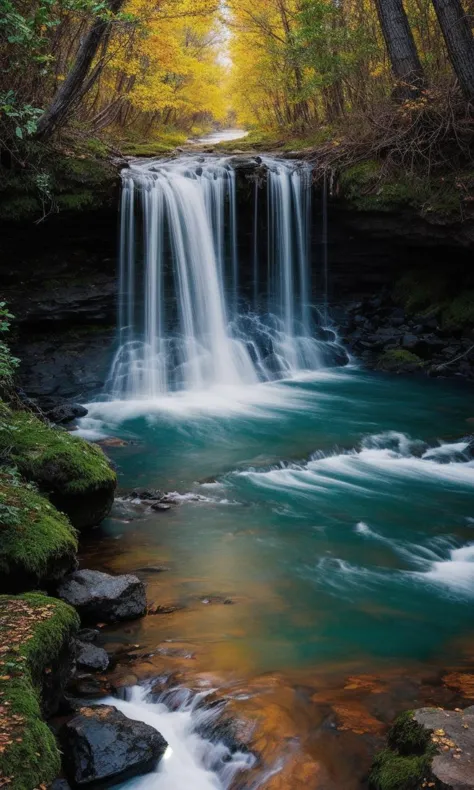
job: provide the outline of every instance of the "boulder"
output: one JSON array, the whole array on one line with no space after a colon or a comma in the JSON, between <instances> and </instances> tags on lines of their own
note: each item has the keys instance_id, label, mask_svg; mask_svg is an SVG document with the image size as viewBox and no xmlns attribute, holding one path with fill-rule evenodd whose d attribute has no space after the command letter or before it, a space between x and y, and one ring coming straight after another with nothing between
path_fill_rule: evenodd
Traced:
<instances>
[{"instance_id":1,"label":"boulder","mask_svg":"<svg viewBox=\"0 0 474 790\"><path fill-rule=\"evenodd\" d=\"M419 341L418 337L415 334L408 333L403 336L402 345L404 346L402 347L408 350L412 350L418 345Z\"/></svg>"},{"instance_id":2,"label":"boulder","mask_svg":"<svg viewBox=\"0 0 474 790\"><path fill-rule=\"evenodd\" d=\"M146 612L146 596L144 583L135 576L131 575L125 575L113 576L102 572L84 569L77 571L67 577L58 589L59 597L77 609L82 619L88 621L114 622L141 617Z\"/></svg>"},{"instance_id":3,"label":"boulder","mask_svg":"<svg viewBox=\"0 0 474 790\"><path fill-rule=\"evenodd\" d=\"M62 727L59 734L61 744L64 754L64 765L67 776L76 787L86 787L96 782L120 782L153 771L167 749L167 743L160 733L152 727L142 722L129 719L114 707L100 705L81 708L78 714Z\"/></svg>"},{"instance_id":4,"label":"boulder","mask_svg":"<svg viewBox=\"0 0 474 790\"><path fill-rule=\"evenodd\" d=\"M90 643L78 641L77 639L76 644L76 661L77 665L81 670L104 671L108 668L109 662L108 656L105 650Z\"/></svg>"},{"instance_id":5,"label":"boulder","mask_svg":"<svg viewBox=\"0 0 474 790\"><path fill-rule=\"evenodd\" d=\"M80 642L84 642L91 643L95 642L101 632L97 629L89 628L84 628L79 631L77 637Z\"/></svg>"},{"instance_id":6,"label":"boulder","mask_svg":"<svg viewBox=\"0 0 474 790\"><path fill-rule=\"evenodd\" d=\"M143 501L156 500L160 500L164 497L164 493L158 490L154 489L140 488L135 488L131 493L131 499L139 499Z\"/></svg>"},{"instance_id":7,"label":"boulder","mask_svg":"<svg viewBox=\"0 0 474 790\"><path fill-rule=\"evenodd\" d=\"M474 790L474 705L462 710L444 710L440 708L425 708L401 714L389 731L387 747L376 756L369 778L369 786L375 790L408 790L419 787L434 787L446 790Z\"/></svg>"},{"instance_id":8,"label":"boulder","mask_svg":"<svg viewBox=\"0 0 474 790\"><path fill-rule=\"evenodd\" d=\"M76 419L84 417L88 414L88 410L82 405L71 403L61 403L53 406L45 412L47 417L53 422L59 424L68 424Z\"/></svg>"},{"instance_id":9,"label":"boulder","mask_svg":"<svg viewBox=\"0 0 474 790\"><path fill-rule=\"evenodd\" d=\"M66 779L62 778L59 778L54 781L50 787L50 790L71 790L70 786Z\"/></svg>"},{"instance_id":10,"label":"boulder","mask_svg":"<svg viewBox=\"0 0 474 790\"><path fill-rule=\"evenodd\" d=\"M403 325L405 321L405 311L401 308L396 308L389 316L389 321L392 326L399 327Z\"/></svg>"},{"instance_id":11,"label":"boulder","mask_svg":"<svg viewBox=\"0 0 474 790\"><path fill-rule=\"evenodd\" d=\"M474 705L462 710L448 711L437 708L423 708L414 712L414 720L430 737L438 752L433 758L431 764L431 771L433 776L443 787L455 790L472 790L474 786Z\"/></svg>"},{"instance_id":12,"label":"boulder","mask_svg":"<svg viewBox=\"0 0 474 790\"><path fill-rule=\"evenodd\" d=\"M95 526L108 515L112 507L117 480L115 474L102 450L79 437L74 436L62 428L55 428L28 412L11 411L8 415L8 428L0 433L0 451L12 466L16 466L23 477L29 482L33 482L41 492L45 493L56 508L67 515L75 529L82 530Z\"/></svg>"}]
</instances>

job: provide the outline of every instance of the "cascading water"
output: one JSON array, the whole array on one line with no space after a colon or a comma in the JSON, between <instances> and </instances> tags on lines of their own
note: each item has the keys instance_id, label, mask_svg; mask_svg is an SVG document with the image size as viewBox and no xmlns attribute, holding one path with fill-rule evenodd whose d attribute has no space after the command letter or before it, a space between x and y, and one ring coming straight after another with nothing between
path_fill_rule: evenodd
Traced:
<instances>
[{"instance_id":1,"label":"cascading water","mask_svg":"<svg viewBox=\"0 0 474 790\"><path fill-rule=\"evenodd\" d=\"M124 172L121 214L119 344L106 390L113 399L148 399L179 390L200 391L217 386L238 386L288 377L333 364L340 351L334 331L322 329L318 313L311 305L312 292L310 254L311 204L311 168L305 164L265 158L261 166L266 172L266 218L262 216L264 209L258 178L255 182L253 261L249 265L251 284L248 300L239 261L237 196L235 160L185 157L171 162L136 163ZM260 225L266 225L265 256L261 252Z\"/></svg>"},{"instance_id":2,"label":"cascading water","mask_svg":"<svg viewBox=\"0 0 474 790\"><path fill-rule=\"evenodd\" d=\"M168 743L168 748L156 771L120 785L121 789L155 790L228 790L238 774L252 768L256 761L252 754L242 751L233 751L221 741L211 742L201 734L212 728L219 714L219 709L202 706L207 693L194 694L185 688L179 687L163 694L159 701L154 701L148 686L136 686L127 690L127 700L111 698L103 700L103 704L111 704L123 712L127 717L145 722L160 732Z\"/></svg>"}]
</instances>

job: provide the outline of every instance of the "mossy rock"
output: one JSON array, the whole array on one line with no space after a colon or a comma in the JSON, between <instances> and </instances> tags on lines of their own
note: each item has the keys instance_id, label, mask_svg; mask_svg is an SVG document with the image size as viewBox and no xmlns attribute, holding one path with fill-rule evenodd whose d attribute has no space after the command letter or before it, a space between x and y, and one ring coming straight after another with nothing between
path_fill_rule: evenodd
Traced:
<instances>
[{"instance_id":1,"label":"mossy rock","mask_svg":"<svg viewBox=\"0 0 474 790\"><path fill-rule=\"evenodd\" d=\"M385 749L377 755L372 766L369 781L369 787L373 790L420 790L430 775L430 766L431 758L423 755L401 755L389 749Z\"/></svg>"},{"instance_id":2,"label":"mossy rock","mask_svg":"<svg viewBox=\"0 0 474 790\"><path fill-rule=\"evenodd\" d=\"M418 790L433 780L431 769L431 763L436 750L431 740L429 731L415 721L412 711L406 711L397 718L389 731L387 740L388 748L384 749L375 757L369 777L369 787L373 790ZM436 782L429 786L437 787Z\"/></svg>"},{"instance_id":3,"label":"mossy rock","mask_svg":"<svg viewBox=\"0 0 474 790\"><path fill-rule=\"evenodd\" d=\"M120 183L119 168L111 159L107 147L99 141L71 141L70 147L66 148L29 140L26 144L23 154L25 166L7 168L0 165L0 220L11 222L34 221L52 216L61 211L82 212L112 207L116 202Z\"/></svg>"},{"instance_id":4,"label":"mossy rock","mask_svg":"<svg viewBox=\"0 0 474 790\"><path fill-rule=\"evenodd\" d=\"M0 452L16 467L25 479L35 483L42 492L48 495L51 502L60 511L66 513L75 528L82 530L96 525L108 515L112 506L116 484L116 476L102 450L77 436L58 428L54 428L28 412L10 412L9 418L0 421Z\"/></svg>"},{"instance_id":5,"label":"mossy rock","mask_svg":"<svg viewBox=\"0 0 474 790\"><path fill-rule=\"evenodd\" d=\"M394 290L394 299L403 306L409 314L429 317L436 316L442 328L452 333L461 332L464 328L474 327L474 291L470 285L460 282L450 274L446 272L418 272L404 275L397 283Z\"/></svg>"},{"instance_id":6,"label":"mossy rock","mask_svg":"<svg viewBox=\"0 0 474 790\"><path fill-rule=\"evenodd\" d=\"M417 355L405 349L391 349L380 355L377 364L377 368L381 370L393 372L411 372L415 370L423 368L425 364L423 360Z\"/></svg>"},{"instance_id":7,"label":"mossy rock","mask_svg":"<svg viewBox=\"0 0 474 790\"><path fill-rule=\"evenodd\" d=\"M33 485L24 483L9 475L0 474L0 592L14 592L47 587L57 583L68 573L76 567L77 537L66 516L61 513L46 499L38 494Z\"/></svg>"},{"instance_id":8,"label":"mossy rock","mask_svg":"<svg viewBox=\"0 0 474 790\"><path fill-rule=\"evenodd\" d=\"M397 717L388 734L388 744L392 749L396 749L400 754L407 755L424 755L431 744L431 739L428 731L415 721L412 711L405 711Z\"/></svg>"},{"instance_id":9,"label":"mossy rock","mask_svg":"<svg viewBox=\"0 0 474 790\"><path fill-rule=\"evenodd\" d=\"M462 216L461 208L464 194L459 182L464 179L465 174L460 173L434 177L418 173L410 173L400 168L389 168L382 160L369 159L343 169L339 179L342 193L359 211L369 211L386 212L408 208L414 210L423 217L438 217L443 220L459 221Z\"/></svg>"},{"instance_id":10,"label":"mossy rock","mask_svg":"<svg viewBox=\"0 0 474 790\"><path fill-rule=\"evenodd\" d=\"M0 596L0 642L1 646L0 705L0 785L17 790L28 790L50 784L59 773L61 763L60 754L53 734L41 717L53 714L63 692L72 664L73 656L71 642L79 627L79 619L75 610L58 600L37 594L27 594L16 597Z\"/></svg>"}]
</instances>

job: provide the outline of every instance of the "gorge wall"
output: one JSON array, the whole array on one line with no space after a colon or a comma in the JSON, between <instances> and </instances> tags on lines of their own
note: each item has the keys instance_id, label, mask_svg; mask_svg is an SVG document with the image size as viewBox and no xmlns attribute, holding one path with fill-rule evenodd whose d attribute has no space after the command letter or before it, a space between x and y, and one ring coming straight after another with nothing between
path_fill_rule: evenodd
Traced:
<instances>
[{"instance_id":1,"label":"gorge wall","mask_svg":"<svg viewBox=\"0 0 474 790\"><path fill-rule=\"evenodd\" d=\"M115 334L117 302L117 261L120 183L118 178L102 205L93 209L63 210L36 224L30 218L17 222L4 222L0 247L1 260L0 291L16 317L13 338L14 352L21 358L20 383L28 395L41 400L79 399L85 401L101 390L110 364ZM348 330L347 304L355 302L366 305L370 331L370 299L390 298L398 283L408 275L416 281L448 281L453 295L473 287L471 259L474 242L472 223L452 223L434 216L428 219L413 209L402 207L374 211L357 208L340 190L327 198L327 252L329 263L329 299L336 322ZM260 159L243 158L237 166L239 233L239 257L242 280L250 277L253 249L255 179L264 181L265 173ZM323 198L321 187L314 187L312 251L315 263L324 257ZM321 283L315 282L316 298L321 294ZM364 334L362 322L359 318L360 337ZM265 222L263 209L260 222Z\"/></svg>"}]
</instances>

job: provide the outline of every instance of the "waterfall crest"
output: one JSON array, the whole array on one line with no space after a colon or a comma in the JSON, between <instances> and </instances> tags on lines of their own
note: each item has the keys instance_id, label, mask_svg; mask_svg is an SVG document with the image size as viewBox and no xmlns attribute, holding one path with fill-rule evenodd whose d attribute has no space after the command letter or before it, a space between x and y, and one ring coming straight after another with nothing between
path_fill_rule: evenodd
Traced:
<instances>
[{"instance_id":1,"label":"waterfall crest","mask_svg":"<svg viewBox=\"0 0 474 790\"><path fill-rule=\"evenodd\" d=\"M262 163L268 174L263 187L255 179L251 261L239 261L239 224L235 160L206 157L182 159L135 164L123 172L120 245L119 348L112 366L107 388L109 396L116 399L150 398L181 390L198 392L219 385L238 386L288 377L330 365L338 342L334 333L322 327L311 302L310 232L311 228L311 169L305 164L265 158ZM250 284L247 295L242 273L248 264Z\"/></svg>"}]
</instances>

